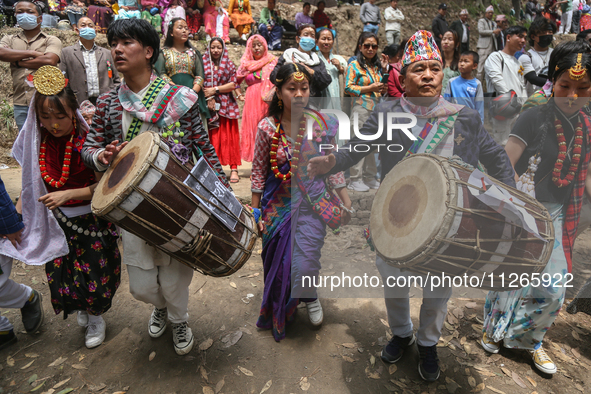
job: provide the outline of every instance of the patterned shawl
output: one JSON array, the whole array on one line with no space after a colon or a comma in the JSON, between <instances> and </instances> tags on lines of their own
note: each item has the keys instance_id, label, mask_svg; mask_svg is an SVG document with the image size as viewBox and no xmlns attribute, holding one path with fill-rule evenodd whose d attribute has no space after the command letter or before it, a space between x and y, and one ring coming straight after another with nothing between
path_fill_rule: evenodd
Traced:
<instances>
[{"instance_id":1,"label":"patterned shawl","mask_svg":"<svg viewBox=\"0 0 591 394\"><path fill-rule=\"evenodd\" d=\"M246 49L240 61L240 65L237 72L237 78L244 78L251 73L260 70L269 63L274 62L276 63L277 59L274 55L268 53L267 42L261 35L255 34L249 38L246 45ZM262 56L259 60L255 60L253 54L252 47L255 40L257 40L263 44L264 51Z\"/></svg>"},{"instance_id":2,"label":"patterned shawl","mask_svg":"<svg viewBox=\"0 0 591 394\"><path fill-rule=\"evenodd\" d=\"M123 80L121 83L118 95L124 110L128 112L134 117L143 122L153 123L159 127L169 126L177 121L189 111L198 100L198 95L191 89L181 86L172 86L167 84L153 72L150 78L150 84L164 83L163 87L157 95L151 108L146 108L142 102L142 98L132 91Z\"/></svg>"},{"instance_id":3,"label":"patterned shawl","mask_svg":"<svg viewBox=\"0 0 591 394\"><path fill-rule=\"evenodd\" d=\"M411 113L420 118L438 118L447 117L460 111L465 106L463 105L450 103L440 96L437 102L428 107L418 105L414 104L408 100L405 93L400 99L400 103L403 109L410 113Z\"/></svg>"},{"instance_id":4,"label":"patterned shawl","mask_svg":"<svg viewBox=\"0 0 591 394\"><path fill-rule=\"evenodd\" d=\"M232 82L236 85L236 69L234 63L229 59L228 50L222 41L223 51L219 62L219 66L216 71L214 61L211 55L211 44L214 42L221 42L221 40L212 40L209 45L207 50L203 57L204 71L204 87L207 88L220 86ZM218 93L216 96L216 102L220 103L219 115L232 119L237 119L239 116L239 109L232 92L227 93Z\"/></svg>"},{"instance_id":5,"label":"patterned shawl","mask_svg":"<svg viewBox=\"0 0 591 394\"><path fill-rule=\"evenodd\" d=\"M585 143L586 149L584 161L579 164L579 170L576 175L574 188L569 199L566 211L565 220L563 227L563 248L567 262L568 268L568 273L572 272L572 259L574 244L577 232L585 189L585 182L587 175L587 171L591 156L591 150L589 134L591 130L591 118L581 110L580 114L585 124L586 129L585 136L586 140Z\"/></svg>"}]
</instances>

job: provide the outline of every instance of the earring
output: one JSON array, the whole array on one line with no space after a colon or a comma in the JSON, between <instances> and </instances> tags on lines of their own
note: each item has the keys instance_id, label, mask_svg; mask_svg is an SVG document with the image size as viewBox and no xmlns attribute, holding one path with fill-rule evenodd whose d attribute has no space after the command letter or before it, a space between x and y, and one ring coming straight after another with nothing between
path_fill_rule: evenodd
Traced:
<instances>
[{"instance_id":1,"label":"earring","mask_svg":"<svg viewBox=\"0 0 591 394\"><path fill-rule=\"evenodd\" d=\"M77 128L77 124L76 115L74 115L72 119L73 127L73 131L75 132Z\"/></svg>"},{"instance_id":2,"label":"earring","mask_svg":"<svg viewBox=\"0 0 591 394\"><path fill-rule=\"evenodd\" d=\"M279 108L283 108L283 103L281 99L279 97L278 104Z\"/></svg>"}]
</instances>

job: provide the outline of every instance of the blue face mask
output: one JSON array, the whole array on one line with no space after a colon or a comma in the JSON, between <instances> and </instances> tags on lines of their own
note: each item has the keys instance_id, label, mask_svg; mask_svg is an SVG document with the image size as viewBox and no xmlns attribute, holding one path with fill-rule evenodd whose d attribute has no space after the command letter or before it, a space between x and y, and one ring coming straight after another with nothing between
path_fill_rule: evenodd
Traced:
<instances>
[{"instance_id":1,"label":"blue face mask","mask_svg":"<svg viewBox=\"0 0 591 394\"><path fill-rule=\"evenodd\" d=\"M26 13L16 14L16 19L18 24L22 29L27 30L32 30L36 28L39 24L38 19L38 17L34 15Z\"/></svg>"},{"instance_id":2,"label":"blue face mask","mask_svg":"<svg viewBox=\"0 0 591 394\"><path fill-rule=\"evenodd\" d=\"M81 29L80 30L80 37L87 40L93 40L96 36L96 30L92 28L88 28L86 27Z\"/></svg>"},{"instance_id":3,"label":"blue face mask","mask_svg":"<svg viewBox=\"0 0 591 394\"><path fill-rule=\"evenodd\" d=\"M301 49L307 52L313 50L316 45L316 43L314 39L309 37L301 37L299 43L299 47L300 45Z\"/></svg>"}]
</instances>

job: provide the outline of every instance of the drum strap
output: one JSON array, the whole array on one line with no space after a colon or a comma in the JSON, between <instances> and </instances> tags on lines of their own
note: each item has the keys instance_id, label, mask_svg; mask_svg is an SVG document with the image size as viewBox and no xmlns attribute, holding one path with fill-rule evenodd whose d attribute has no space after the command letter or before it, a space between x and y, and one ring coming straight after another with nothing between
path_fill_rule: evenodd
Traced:
<instances>
[{"instance_id":1,"label":"drum strap","mask_svg":"<svg viewBox=\"0 0 591 394\"><path fill-rule=\"evenodd\" d=\"M451 115L439 122L436 133L433 136L430 141L427 141L427 146L424 153L432 153L446 136L448 135L453 128L459 112ZM406 153L405 158L417 152L428 136L432 128L436 121L436 119L429 119L422 131L420 133L416 140Z\"/></svg>"},{"instance_id":2,"label":"drum strap","mask_svg":"<svg viewBox=\"0 0 591 394\"><path fill-rule=\"evenodd\" d=\"M148 109L151 108L155 100L166 84L161 78L156 78L152 83L148 89L142 100L144 107ZM136 137L142 127L143 121L139 120L138 118L134 117L128 129L126 137L126 141L130 141ZM162 102L159 107L165 108L167 102ZM173 95L167 95L164 100L171 98Z\"/></svg>"}]
</instances>

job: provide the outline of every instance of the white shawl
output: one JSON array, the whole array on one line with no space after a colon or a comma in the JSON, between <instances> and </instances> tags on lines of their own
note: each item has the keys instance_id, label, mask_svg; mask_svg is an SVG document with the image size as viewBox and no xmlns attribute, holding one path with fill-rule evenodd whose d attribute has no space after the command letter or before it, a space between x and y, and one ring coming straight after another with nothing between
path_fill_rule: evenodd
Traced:
<instances>
[{"instance_id":1,"label":"white shawl","mask_svg":"<svg viewBox=\"0 0 591 394\"><path fill-rule=\"evenodd\" d=\"M305 64L310 67L318 65L321 61L319 57L316 53L312 52L308 55L307 53L303 52L296 48L290 48L285 50L283 54L283 58L285 59L285 63L291 63L296 62Z\"/></svg>"},{"instance_id":2,"label":"white shawl","mask_svg":"<svg viewBox=\"0 0 591 394\"><path fill-rule=\"evenodd\" d=\"M34 105L35 96L32 97L26 121L13 146L12 155L22 167L22 193L21 197L23 220L25 226L22 236L22 241L16 249L9 240L5 239L0 240L0 249L2 254L24 262L30 265L42 265L57 258L68 254L69 250L65 235L52 212L45 207L38 199L48 193L45 183L42 179L39 164L39 152L41 141ZM88 126L78 110L76 113L79 124L88 130Z\"/></svg>"}]
</instances>

